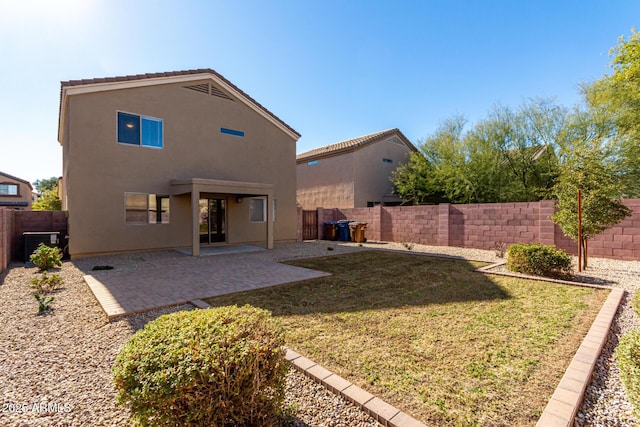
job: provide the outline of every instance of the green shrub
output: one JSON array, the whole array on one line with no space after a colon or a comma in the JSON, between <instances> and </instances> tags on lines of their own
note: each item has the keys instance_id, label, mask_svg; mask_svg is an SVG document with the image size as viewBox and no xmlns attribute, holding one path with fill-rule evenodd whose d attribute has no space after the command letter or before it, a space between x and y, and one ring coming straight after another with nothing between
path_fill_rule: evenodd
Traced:
<instances>
[{"instance_id":1,"label":"green shrub","mask_svg":"<svg viewBox=\"0 0 640 427\"><path fill-rule=\"evenodd\" d=\"M565 277L570 275L571 271L571 258L566 252L557 249L552 245L543 245L539 243L530 243L526 244L515 244L509 247L508 252L507 265L507 269L512 271L542 276L555 277Z\"/></svg>"},{"instance_id":2,"label":"green shrub","mask_svg":"<svg viewBox=\"0 0 640 427\"><path fill-rule=\"evenodd\" d=\"M38 303L38 314L43 314L51 309L51 304L54 300L55 298L53 297L49 297L41 295L37 293L32 294Z\"/></svg>"},{"instance_id":3,"label":"green shrub","mask_svg":"<svg viewBox=\"0 0 640 427\"><path fill-rule=\"evenodd\" d=\"M62 264L62 253L59 248L55 247L50 247L41 242L37 248L30 257L31 262L33 262L41 271L45 271L55 267L60 267Z\"/></svg>"},{"instance_id":4,"label":"green shrub","mask_svg":"<svg viewBox=\"0 0 640 427\"><path fill-rule=\"evenodd\" d=\"M639 318L640 316L640 292L636 291L633 297L632 302L632 306L634 311Z\"/></svg>"},{"instance_id":5,"label":"green shrub","mask_svg":"<svg viewBox=\"0 0 640 427\"><path fill-rule=\"evenodd\" d=\"M57 274L47 275L46 271L40 276L36 277L31 280L31 286L35 289L37 293L41 294L45 294L53 291L59 288L63 281L62 277Z\"/></svg>"},{"instance_id":6,"label":"green shrub","mask_svg":"<svg viewBox=\"0 0 640 427\"><path fill-rule=\"evenodd\" d=\"M289 364L284 357L284 346L283 330L268 311L246 305L242 307L231 306L202 310L184 311L162 316L149 323L126 343L117 358L112 371L119 404L130 404L133 421L141 426L231 426L272 425L276 423L282 409L284 398L284 383Z\"/></svg>"},{"instance_id":7,"label":"green shrub","mask_svg":"<svg viewBox=\"0 0 640 427\"><path fill-rule=\"evenodd\" d=\"M622 337L615 351L615 360L620 371L620 375L628 395L629 401L634 405L634 415L640 418L640 328L636 328Z\"/></svg>"}]
</instances>

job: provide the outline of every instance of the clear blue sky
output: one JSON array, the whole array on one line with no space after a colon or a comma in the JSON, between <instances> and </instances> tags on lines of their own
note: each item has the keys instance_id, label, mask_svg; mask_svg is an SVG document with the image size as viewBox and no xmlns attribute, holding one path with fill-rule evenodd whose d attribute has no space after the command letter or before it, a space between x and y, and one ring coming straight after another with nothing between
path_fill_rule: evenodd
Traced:
<instances>
[{"instance_id":1,"label":"clear blue sky","mask_svg":"<svg viewBox=\"0 0 640 427\"><path fill-rule=\"evenodd\" d=\"M398 127L414 142L432 133L443 119L463 113L473 124L495 104L515 106L531 97L555 97L558 103L569 106L579 101L578 85L598 78L609 71L608 51L621 35L629 35L633 26L640 26L640 0L433 1L265 0L190 1L184 0L0 0L0 170L31 181L61 174L61 148L57 141L60 82L65 80L201 68L215 69L302 134L297 152L389 128Z\"/></svg>"}]
</instances>

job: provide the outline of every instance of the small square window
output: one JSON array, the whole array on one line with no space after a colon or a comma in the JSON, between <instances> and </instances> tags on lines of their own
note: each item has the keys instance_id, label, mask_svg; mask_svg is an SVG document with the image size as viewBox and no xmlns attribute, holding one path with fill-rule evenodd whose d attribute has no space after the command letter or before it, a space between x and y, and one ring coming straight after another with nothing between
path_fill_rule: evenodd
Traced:
<instances>
[{"instance_id":1,"label":"small square window","mask_svg":"<svg viewBox=\"0 0 640 427\"><path fill-rule=\"evenodd\" d=\"M393 160L388 158L384 158L381 160L385 163L389 163L389 164L393 163Z\"/></svg>"},{"instance_id":2,"label":"small square window","mask_svg":"<svg viewBox=\"0 0 640 427\"><path fill-rule=\"evenodd\" d=\"M250 222L265 222L266 214L266 199L263 197L256 198L250 198Z\"/></svg>"},{"instance_id":3,"label":"small square window","mask_svg":"<svg viewBox=\"0 0 640 427\"><path fill-rule=\"evenodd\" d=\"M168 224L170 211L170 198L166 195L161 195L141 193L125 193L125 224Z\"/></svg>"}]
</instances>

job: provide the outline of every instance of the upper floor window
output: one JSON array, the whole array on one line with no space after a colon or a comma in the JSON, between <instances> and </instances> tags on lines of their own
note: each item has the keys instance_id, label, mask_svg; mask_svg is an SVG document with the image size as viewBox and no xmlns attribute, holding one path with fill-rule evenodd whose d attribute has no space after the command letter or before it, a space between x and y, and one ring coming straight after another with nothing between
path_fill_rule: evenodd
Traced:
<instances>
[{"instance_id":1,"label":"upper floor window","mask_svg":"<svg viewBox=\"0 0 640 427\"><path fill-rule=\"evenodd\" d=\"M18 194L18 185L14 184L0 184L0 195L17 196Z\"/></svg>"},{"instance_id":2,"label":"upper floor window","mask_svg":"<svg viewBox=\"0 0 640 427\"><path fill-rule=\"evenodd\" d=\"M160 119L121 112L117 112L117 140L119 143L144 146L148 147L159 148L163 148L163 121Z\"/></svg>"},{"instance_id":3,"label":"upper floor window","mask_svg":"<svg viewBox=\"0 0 640 427\"><path fill-rule=\"evenodd\" d=\"M317 160L312 160L314 161L309 161L307 164L310 166L316 165L320 162Z\"/></svg>"},{"instance_id":4,"label":"upper floor window","mask_svg":"<svg viewBox=\"0 0 640 427\"><path fill-rule=\"evenodd\" d=\"M393 163L393 160L388 158L384 158L381 160L385 163Z\"/></svg>"}]
</instances>

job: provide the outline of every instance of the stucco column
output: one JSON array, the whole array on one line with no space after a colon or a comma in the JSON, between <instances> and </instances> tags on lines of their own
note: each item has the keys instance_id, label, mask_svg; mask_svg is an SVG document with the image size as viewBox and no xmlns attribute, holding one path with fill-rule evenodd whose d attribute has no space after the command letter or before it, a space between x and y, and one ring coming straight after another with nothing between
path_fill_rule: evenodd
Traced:
<instances>
[{"instance_id":1,"label":"stucco column","mask_svg":"<svg viewBox=\"0 0 640 427\"><path fill-rule=\"evenodd\" d=\"M442 203L438 205L438 245L449 246L450 242L450 203Z\"/></svg>"},{"instance_id":2,"label":"stucco column","mask_svg":"<svg viewBox=\"0 0 640 427\"><path fill-rule=\"evenodd\" d=\"M273 193L269 193L267 196L267 213L266 217L267 223L267 231L266 229L267 237L267 249L273 249L273 237L274 223L272 219L274 206L273 199Z\"/></svg>"},{"instance_id":3,"label":"stucco column","mask_svg":"<svg viewBox=\"0 0 640 427\"><path fill-rule=\"evenodd\" d=\"M199 219L200 209L199 204L200 194L199 190L194 189L191 194L192 225L192 256L199 256L200 252L199 224Z\"/></svg>"}]
</instances>

